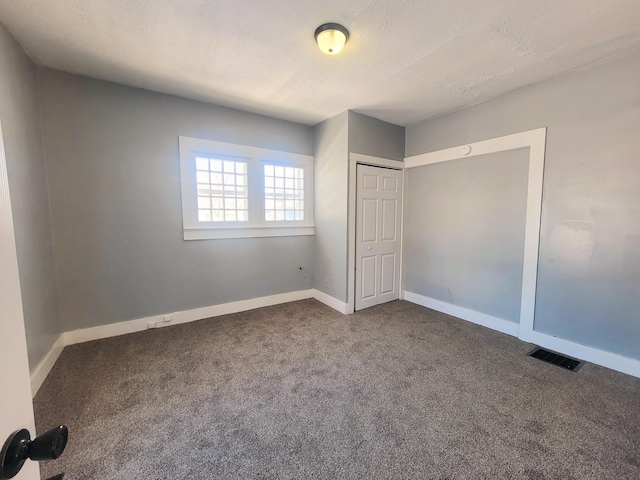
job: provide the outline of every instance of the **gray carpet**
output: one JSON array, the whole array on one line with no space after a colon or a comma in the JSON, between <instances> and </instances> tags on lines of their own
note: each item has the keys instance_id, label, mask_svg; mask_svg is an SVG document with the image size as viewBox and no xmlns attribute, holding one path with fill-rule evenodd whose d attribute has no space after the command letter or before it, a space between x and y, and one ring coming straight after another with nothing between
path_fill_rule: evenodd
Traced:
<instances>
[{"instance_id":1,"label":"gray carpet","mask_svg":"<svg viewBox=\"0 0 640 480\"><path fill-rule=\"evenodd\" d=\"M640 380L589 363L576 374L525 356L532 346L514 338L399 300L345 317L312 299L273 307L67 347L34 400L38 432L64 422L70 427L70 441L62 458L42 465L42 479L65 470L67 479L271 479L308 478L383 479L437 478L596 479L640 479Z\"/></svg>"}]
</instances>

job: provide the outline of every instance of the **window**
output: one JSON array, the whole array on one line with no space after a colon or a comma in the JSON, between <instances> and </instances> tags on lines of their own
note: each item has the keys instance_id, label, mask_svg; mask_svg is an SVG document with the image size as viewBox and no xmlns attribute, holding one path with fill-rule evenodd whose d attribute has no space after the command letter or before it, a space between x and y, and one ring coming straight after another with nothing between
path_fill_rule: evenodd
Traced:
<instances>
[{"instance_id":1,"label":"window","mask_svg":"<svg viewBox=\"0 0 640 480\"><path fill-rule=\"evenodd\" d=\"M184 240L307 235L314 235L313 216L313 160L312 156L185 137L179 137Z\"/></svg>"},{"instance_id":2,"label":"window","mask_svg":"<svg viewBox=\"0 0 640 480\"><path fill-rule=\"evenodd\" d=\"M304 221L304 168L276 165L264 164L265 198L265 220L269 222L276 221Z\"/></svg>"},{"instance_id":3,"label":"window","mask_svg":"<svg viewBox=\"0 0 640 480\"><path fill-rule=\"evenodd\" d=\"M249 221L248 202L247 162L197 156L195 160L196 164L198 222L210 222Z\"/></svg>"}]
</instances>

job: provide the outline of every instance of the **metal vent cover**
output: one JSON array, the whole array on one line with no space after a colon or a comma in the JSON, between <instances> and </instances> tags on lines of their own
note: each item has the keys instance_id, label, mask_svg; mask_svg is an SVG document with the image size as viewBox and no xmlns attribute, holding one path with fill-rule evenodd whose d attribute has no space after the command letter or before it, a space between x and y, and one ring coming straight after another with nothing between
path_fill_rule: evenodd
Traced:
<instances>
[{"instance_id":1,"label":"metal vent cover","mask_svg":"<svg viewBox=\"0 0 640 480\"><path fill-rule=\"evenodd\" d=\"M584 365L584 361L575 359L538 347L537 347L527 354L532 357L560 367L566 370L576 372Z\"/></svg>"}]
</instances>

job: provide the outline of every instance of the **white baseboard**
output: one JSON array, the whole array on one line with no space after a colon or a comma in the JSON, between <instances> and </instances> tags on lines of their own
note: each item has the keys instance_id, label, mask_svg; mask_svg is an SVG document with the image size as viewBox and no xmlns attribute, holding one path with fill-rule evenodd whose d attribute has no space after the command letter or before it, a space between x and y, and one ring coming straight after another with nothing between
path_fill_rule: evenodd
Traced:
<instances>
[{"instance_id":1,"label":"white baseboard","mask_svg":"<svg viewBox=\"0 0 640 480\"><path fill-rule=\"evenodd\" d=\"M33 370L31 374L31 381L32 393L34 397L48 375L65 346L95 340L142 331L152 328L157 328L200 320L213 317L296 301L314 297L314 289L297 291L217 305L153 316L71 331L62 333L46 356ZM171 316L171 321L164 321L167 315Z\"/></svg>"},{"instance_id":2,"label":"white baseboard","mask_svg":"<svg viewBox=\"0 0 640 480\"><path fill-rule=\"evenodd\" d=\"M110 324L71 331L64 333L65 345L69 345L142 331L152 328L156 328L191 322L203 319L270 306L306 299L313 297L313 290L309 289L264 297L261 297L200 308L158 315ZM169 321L165 321L164 318L169 315L173 318Z\"/></svg>"},{"instance_id":3,"label":"white baseboard","mask_svg":"<svg viewBox=\"0 0 640 480\"><path fill-rule=\"evenodd\" d=\"M405 291L404 296L405 300L414 303L502 332L517 337L521 340L530 343L579 359L599 365L636 377L640 377L640 361L632 358L601 350L538 332L519 332L518 324L467 309L417 294Z\"/></svg>"},{"instance_id":4,"label":"white baseboard","mask_svg":"<svg viewBox=\"0 0 640 480\"><path fill-rule=\"evenodd\" d=\"M49 351L45 356L32 371L30 375L32 395L34 398L51 370L55 364L65 346L63 333L61 334Z\"/></svg>"},{"instance_id":5,"label":"white baseboard","mask_svg":"<svg viewBox=\"0 0 640 480\"><path fill-rule=\"evenodd\" d=\"M404 299L410 302L466 320L470 322L490 328L512 336L518 337L519 324L496 317L472 310L411 292L404 291Z\"/></svg>"},{"instance_id":6,"label":"white baseboard","mask_svg":"<svg viewBox=\"0 0 640 480\"><path fill-rule=\"evenodd\" d=\"M132 333L154 328L186 323L203 319L306 299L314 298L343 314L351 313L348 305L319 290L309 289L194 309L71 331L61 334L47 354L31 372L31 381L32 395L35 396L60 355L65 346L89 341ZM549 335L534 332L520 339L534 344L640 378L640 361L554 337ZM518 324L450 304L414 293L405 291L404 296L405 300L514 336L518 336ZM165 315L172 315L170 322L164 322Z\"/></svg>"},{"instance_id":7,"label":"white baseboard","mask_svg":"<svg viewBox=\"0 0 640 480\"><path fill-rule=\"evenodd\" d=\"M345 315L354 312L349 312L349 308L348 304L341 301L321 291L316 289L312 290L313 294L313 298Z\"/></svg>"},{"instance_id":8,"label":"white baseboard","mask_svg":"<svg viewBox=\"0 0 640 480\"><path fill-rule=\"evenodd\" d=\"M596 364L636 377L640 378L640 360L635 359L595 348L576 343L550 335L534 331L525 334L520 337L521 340L582 360Z\"/></svg>"}]
</instances>

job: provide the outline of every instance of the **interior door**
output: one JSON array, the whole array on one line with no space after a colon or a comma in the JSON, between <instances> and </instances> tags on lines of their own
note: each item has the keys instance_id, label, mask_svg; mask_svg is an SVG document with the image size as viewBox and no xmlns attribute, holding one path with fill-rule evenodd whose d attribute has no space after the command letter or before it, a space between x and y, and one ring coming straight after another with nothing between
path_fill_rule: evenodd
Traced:
<instances>
[{"instance_id":1,"label":"interior door","mask_svg":"<svg viewBox=\"0 0 640 480\"><path fill-rule=\"evenodd\" d=\"M2 310L0 321L0 447L4 444L7 437L16 430L26 427L35 438L35 428L25 333L13 222L8 183L4 143L0 123L0 273L0 303ZM15 478L19 480L36 480L40 478L38 463L29 460Z\"/></svg>"},{"instance_id":2,"label":"interior door","mask_svg":"<svg viewBox=\"0 0 640 480\"><path fill-rule=\"evenodd\" d=\"M356 279L355 310L359 310L399 298L400 255L400 234L402 195L402 171L365 165L357 165L356 212Z\"/></svg>"}]
</instances>

